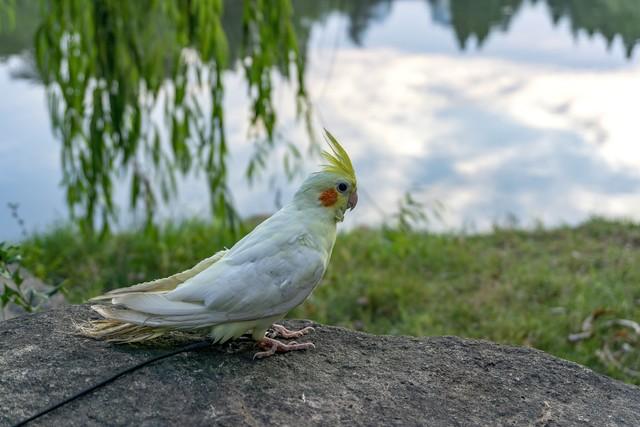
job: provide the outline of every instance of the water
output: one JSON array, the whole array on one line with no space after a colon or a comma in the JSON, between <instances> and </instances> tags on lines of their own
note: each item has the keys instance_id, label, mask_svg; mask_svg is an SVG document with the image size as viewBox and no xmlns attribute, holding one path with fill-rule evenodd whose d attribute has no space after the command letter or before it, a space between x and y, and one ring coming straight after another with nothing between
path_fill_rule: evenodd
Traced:
<instances>
[{"instance_id":1,"label":"water","mask_svg":"<svg viewBox=\"0 0 640 427\"><path fill-rule=\"evenodd\" d=\"M637 121L640 95L640 66L634 45L640 34L640 8L634 0L583 2L550 0L533 2L512 0L483 3L483 11L472 11L473 1L293 2L299 44L306 48L305 84L317 136L324 125L341 140L351 155L359 177L360 203L345 225L376 224L390 217L407 191L428 208L442 203L442 220L431 225L440 229L487 230L493 223L516 217L521 225L577 223L593 214L640 219L640 150ZM43 229L53 222L67 220L69 214L61 162L61 138L53 133L46 86L34 65L34 34L39 25L37 8L20 1L14 31L0 33L0 239L19 239L21 231L6 204L17 203L28 230ZM230 153L227 161L229 191L241 217L270 213L290 197L304 174L314 170L318 158L305 156L298 173L290 182L282 172L283 144L277 145L267 163L266 171L250 186L244 174L255 147L249 124L251 107L244 70L232 61L223 75L225 128ZM276 140L292 142L305 153L310 140L303 120L296 117L295 78L287 81L274 73L273 102L277 113ZM168 203L159 203L157 218L178 218L209 214L208 190L202 173L191 172L178 179L178 195ZM129 213L131 170L124 170L114 179L114 198L120 225L143 218L142 213ZM224 18L232 58L237 57L233 33L235 20ZM193 96L207 105L207 91L196 86ZM162 123L162 106L153 106L149 116ZM568 11L554 23L551 11Z\"/></svg>"}]
</instances>

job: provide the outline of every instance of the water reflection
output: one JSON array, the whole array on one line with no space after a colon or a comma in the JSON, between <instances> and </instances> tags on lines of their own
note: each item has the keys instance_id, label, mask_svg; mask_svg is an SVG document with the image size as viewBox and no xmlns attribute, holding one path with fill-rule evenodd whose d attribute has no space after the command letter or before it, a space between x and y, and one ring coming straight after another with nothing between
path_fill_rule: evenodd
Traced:
<instances>
[{"instance_id":1,"label":"water reflection","mask_svg":"<svg viewBox=\"0 0 640 427\"><path fill-rule=\"evenodd\" d=\"M442 200L446 206L449 227L472 223L475 229L484 229L510 212L525 220L538 219L551 223L585 217L585 213L631 216L640 205L638 192L640 153L635 142L634 104L640 91L639 67L597 73L544 66L521 65L490 58L459 58L427 54L415 55L380 49L366 51L343 51L332 82L335 90L325 95L327 119L342 122L354 139L368 142L364 182L377 182L375 198L379 205L393 204L399 189L410 188L424 200ZM377 87L375 93L367 91L368 87Z\"/></svg>"},{"instance_id":2,"label":"water reflection","mask_svg":"<svg viewBox=\"0 0 640 427\"><path fill-rule=\"evenodd\" d=\"M524 219L540 218L548 222L581 219L588 213L630 214L640 204L633 192L638 180L632 114L638 88L637 68L632 60L640 35L640 13L633 0L594 1L587 7L571 0L491 0L478 5L472 0L409 2L371 1L301 1L277 1L277 9L265 10L263 2L92 2L41 3L27 1L15 3L16 24L11 32L3 22L0 33L0 58L11 58L0 71L11 73L12 80L0 80L7 97L0 104L10 139L2 144L0 165L15 171L24 164L24 175L1 174L3 188L25 188L34 177L26 172L32 165L50 181L62 180L70 209L85 227L115 221L119 206L129 203L142 209L144 220L151 222L161 200L166 200L172 215L203 210L202 194L209 191L212 210L219 219L233 220L236 206L242 215L267 212L292 191L285 176L309 170L302 160L306 156L312 114L317 113L349 145L368 196L354 220L370 224L389 212L407 189L422 197L422 201L441 200L447 208L447 226L458 226L471 222L480 230L509 211ZM49 126L36 110L38 89L23 82L41 82L46 86L50 121L62 145L63 171L56 168L58 153L30 123ZM279 171L284 163L290 166L275 186L261 174L261 190L247 190L247 177L265 168ZM41 206L56 206L49 191L41 191ZM7 190L7 201L20 202L20 191ZM20 111L29 111L29 118L20 123ZM346 48L340 40L344 31L349 41ZM3 219L3 229L14 225Z\"/></svg>"},{"instance_id":3,"label":"water reflection","mask_svg":"<svg viewBox=\"0 0 640 427\"><path fill-rule=\"evenodd\" d=\"M596 34L602 36L610 47L616 37L620 37L624 46L627 58L631 56L635 47L640 41L640 28L637 24L640 19L640 9L634 0L595 0L586 4L580 0L543 0L554 25L558 25L561 21L566 20L570 23L571 32L575 36L584 31L590 37ZM431 6L433 20L452 27L459 45L463 50L467 47L470 39L475 38L478 46L482 46L493 31L508 32L513 20L520 12L523 7L537 3L537 0L487 0L480 2L472 0L428 0ZM531 34L532 39L537 35Z\"/></svg>"},{"instance_id":4,"label":"water reflection","mask_svg":"<svg viewBox=\"0 0 640 427\"><path fill-rule=\"evenodd\" d=\"M132 207L144 206L147 225L151 225L159 194L166 203L176 192L176 173L201 172L207 184L215 217L232 225L235 215L226 184L228 147L224 130L223 96L224 92L222 74L229 61L228 39L222 25L222 3L217 1L167 2L72 1L48 3L35 38L35 54L39 75L47 86L48 101L54 133L62 142L63 183L71 213L87 231L91 231L97 218L105 232L116 216L112 193L115 179L125 176L130 183L130 202ZM272 73L277 69L286 80L290 77L290 69L297 74L298 96L304 98L303 65L293 28L291 6L287 1L268 5L263 2L245 2L241 14L231 8L230 20L242 15L232 26L242 28L241 40L234 52L241 56L251 105L251 125L264 133L267 141L272 142L276 116L272 100ZM163 112L159 120L154 119L154 110Z\"/></svg>"}]
</instances>

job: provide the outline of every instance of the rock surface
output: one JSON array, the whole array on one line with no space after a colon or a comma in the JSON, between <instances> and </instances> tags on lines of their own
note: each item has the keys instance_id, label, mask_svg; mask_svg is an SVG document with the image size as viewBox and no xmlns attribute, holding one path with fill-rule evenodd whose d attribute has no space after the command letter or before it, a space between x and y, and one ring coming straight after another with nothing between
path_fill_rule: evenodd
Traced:
<instances>
[{"instance_id":1,"label":"rock surface","mask_svg":"<svg viewBox=\"0 0 640 427\"><path fill-rule=\"evenodd\" d=\"M124 425L147 426L176 425L389 425L470 426L474 425L605 426L640 426L640 389L595 373L585 367L553 357L540 351L452 337L417 338L368 335L334 327L318 326L310 338L316 343L317 349L286 354L262 360L251 360L255 349L250 342L240 342L177 355L135 371L37 420L33 425ZM75 336L71 323L93 316L85 305L71 307L25 316L0 323L0 426L9 425L104 378L113 372L155 355L166 352L168 348L119 346ZM290 322L289 326L300 326L302 322Z\"/></svg>"}]
</instances>

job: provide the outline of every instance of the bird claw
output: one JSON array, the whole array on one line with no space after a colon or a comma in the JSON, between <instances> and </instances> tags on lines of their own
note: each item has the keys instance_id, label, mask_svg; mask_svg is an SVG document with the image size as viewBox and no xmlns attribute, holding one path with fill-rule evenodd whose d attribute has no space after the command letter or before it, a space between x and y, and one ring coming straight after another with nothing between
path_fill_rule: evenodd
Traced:
<instances>
[{"instance_id":1,"label":"bird claw","mask_svg":"<svg viewBox=\"0 0 640 427\"><path fill-rule=\"evenodd\" d=\"M313 327L306 327L300 330L294 331L290 330L279 324L272 324L272 331L260 341L258 342L258 346L265 350L255 354L252 358L257 359L271 356L277 352L282 353L290 351L303 350L315 348L314 344L309 342L305 343L299 343L295 341L286 344L275 339L273 339L278 337L286 339L299 338L315 330Z\"/></svg>"},{"instance_id":2,"label":"bird claw","mask_svg":"<svg viewBox=\"0 0 640 427\"><path fill-rule=\"evenodd\" d=\"M287 339L292 338L298 338L303 336L315 330L313 327L306 327L300 330L294 331L288 329L281 325L277 324L272 324L273 333L269 334L270 338L275 338L279 337Z\"/></svg>"},{"instance_id":3,"label":"bird claw","mask_svg":"<svg viewBox=\"0 0 640 427\"><path fill-rule=\"evenodd\" d=\"M274 339L265 336L262 340L258 342L258 346L265 350L254 354L253 359L258 359L268 357L273 355L277 352L282 353L290 351L305 350L315 348L314 344L310 342L304 343L292 343L286 344Z\"/></svg>"}]
</instances>

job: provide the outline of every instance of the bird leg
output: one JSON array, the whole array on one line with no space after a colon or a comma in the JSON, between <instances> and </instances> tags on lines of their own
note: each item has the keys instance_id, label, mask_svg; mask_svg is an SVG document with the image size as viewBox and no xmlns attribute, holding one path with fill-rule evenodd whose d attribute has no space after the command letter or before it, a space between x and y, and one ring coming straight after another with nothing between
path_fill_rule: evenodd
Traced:
<instances>
[{"instance_id":1,"label":"bird leg","mask_svg":"<svg viewBox=\"0 0 640 427\"><path fill-rule=\"evenodd\" d=\"M294 331L288 329L281 325L277 324L273 324L271 328L274 332L269 337L274 338L281 337L287 339L294 338L298 338L303 336L315 330L313 327L306 327L300 330Z\"/></svg>"},{"instance_id":2,"label":"bird leg","mask_svg":"<svg viewBox=\"0 0 640 427\"><path fill-rule=\"evenodd\" d=\"M316 348L314 344L310 342L304 343L298 343L294 342L287 344L281 342L272 338L265 336L257 343L260 348L265 350L254 354L253 358L263 358L271 356L278 352L282 353L290 351L300 350L304 350L312 348Z\"/></svg>"}]
</instances>

